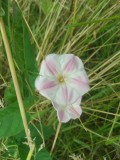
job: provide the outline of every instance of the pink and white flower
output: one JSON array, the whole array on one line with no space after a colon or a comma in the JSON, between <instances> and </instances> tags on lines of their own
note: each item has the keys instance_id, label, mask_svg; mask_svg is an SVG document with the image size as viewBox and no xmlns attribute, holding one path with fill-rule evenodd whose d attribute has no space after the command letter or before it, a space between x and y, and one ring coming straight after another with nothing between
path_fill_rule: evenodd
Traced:
<instances>
[{"instance_id":1,"label":"pink and white flower","mask_svg":"<svg viewBox=\"0 0 120 160\"><path fill-rule=\"evenodd\" d=\"M41 94L52 101L53 101L62 105L71 104L75 103L76 100L83 95L88 92L89 88L89 81L82 62L78 57L73 55L74 54L67 54L59 55L55 54L51 54L47 56L42 62L40 70L39 75L36 79L35 84L36 89L38 90L40 94Z\"/></svg>"},{"instance_id":2,"label":"pink and white flower","mask_svg":"<svg viewBox=\"0 0 120 160\"><path fill-rule=\"evenodd\" d=\"M70 118L74 119L79 116L80 116L81 112L82 112L80 107L78 107L80 104L80 100L83 95L89 91L89 81L82 62L80 58L72 54L66 54L60 55L54 54L50 54L43 60L40 69L39 75L36 79L35 84L36 89L40 92L39 93L52 101L54 107L57 111L59 120L63 122L67 122Z\"/></svg>"}]
</instances>

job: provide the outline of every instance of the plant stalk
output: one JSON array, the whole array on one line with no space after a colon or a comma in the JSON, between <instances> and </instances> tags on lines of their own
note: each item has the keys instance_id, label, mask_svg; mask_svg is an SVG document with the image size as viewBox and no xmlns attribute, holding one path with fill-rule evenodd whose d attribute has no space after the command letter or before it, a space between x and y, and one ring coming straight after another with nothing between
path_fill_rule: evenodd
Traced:
<instances>
[{"instance_id":1,"label":"plant stalk","mask_svg":"<svg viewBox=\"0 0 120 160\"><path fill-rule=\"evenodd\" d=\"M22 98L19 85L17 77L15 68L14 63L12 57L11 50L8 39L5 28L4 22L1 16L0 19L0 28L2 36L2 37L4 44L6 52L9 65L13 81L14 85L17 98L18 102L21 115L25 131L29 147L31 148L29 149L33 148L33 143L30 133L30 129L29 131L27 120L25 111Z\"/></svg>"},{"instance_id":2,"label":"plant stalk","mask_svg":"<svg viewBox=\"0 0 120 160\"><path fill-rule=\"evenodd\" d=\"M60 131L61 125L62 123L59 122L56 133L53 143L50 153L50 155L51 155L54 149L58 136L58 135Z\"/></svg>"}]
</instances>

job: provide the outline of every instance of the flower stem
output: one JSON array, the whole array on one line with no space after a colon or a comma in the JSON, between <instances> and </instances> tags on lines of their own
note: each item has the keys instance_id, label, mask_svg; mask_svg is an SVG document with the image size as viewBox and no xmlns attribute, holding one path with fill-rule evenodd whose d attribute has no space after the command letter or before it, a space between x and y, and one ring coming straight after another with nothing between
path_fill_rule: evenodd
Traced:
<instances>
[{"instance_id":1,"label":"flower stem","mask_svg":"<svg viewBox=\"0 0 120 160\"><path fill-rule=\"evenodd\" d=\"M60 131L61 126L61 122L59 122L56 133L53 143L50 153L50 155L51 155L54 149L58 136L58 135Z\"/></svg>"},{"instance_id":2,"label":"flower stem","mask_svg":"<svg viewBox=\"0 0 120 160\"><path fill-rule=\"evenodd\" d=\"M36 145L32 145L32 146L27 156L26 160L31 160L31 156L32 157L35 146Z\"/></svg>"},{"instance_id":3,"label":"flower stem","mask_svg":"<svg viewBox=\"0 0 120 160\"><path fill-rule=\"evenodd\" d=\"M33 143L30 133L30 130L29 130L26 116L24 107L22 98L19 85L17 77L16 72L13 61L12 57L11 50L8 39L6 32L4 23L2 17L0 17L0 28L2 36L2 37L4 44L6 52L9 65L13 81L14 85L17 98L18 102L21 115L25 131L29 147L31 148L29 149L32 149L34 144Z\"/></svg>"}]
</instances>

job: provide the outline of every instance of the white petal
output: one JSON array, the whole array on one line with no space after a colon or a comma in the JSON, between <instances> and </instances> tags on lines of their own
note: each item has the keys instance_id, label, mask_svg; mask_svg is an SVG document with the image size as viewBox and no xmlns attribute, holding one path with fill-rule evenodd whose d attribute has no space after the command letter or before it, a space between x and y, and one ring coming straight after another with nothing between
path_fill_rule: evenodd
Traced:
<instances>
[{"instance_id":1,"label":"white petal","mask_svg":"<svg viewBox=\"0 0 120 160\"><path fill-rule=\"evenodd\" d=\"M70 118L73 119L79 118L82 113L82 108L80 106L82 97L80 97L75 103L67 107L66 106L66 111L69 115Z\"/></svg>"},{"instance_id":2,"label":"white petal","mask_svg":"<svg viewBox=\"0 0 120 160\"><path fill-rule=\"evenodd\" d=\"M61 105L65 105L66 106L70 104L72 104L79 98L79 94L73 89L68 85L64 84L60 84L58 89L55 94L56 94L53 101Z\"/></svg>"},{"instance_id":3,"label":"white petal","mask_svg":"<svg viewBox=\"0 0 120 160\"><path fill-rule=\"evenodd\" d=\"M65 107L54 102L52 102L53 106L57 112L58 119L60 122L65 123L69 121L71 119L69 115L66 111L66 107Z\"/></svg>"},{"instance_id":4,"label":"white petal","mask_svg":"<svg viewBox=\"0 0 120 160\"><path fill-rule=\"evenodd\" d=\"M54 101L52 101L53 106L55 109L56 110L61 109L59 108L64 109L66 108L66 105L61 105L57 103ZM80 105L81 103L82 97L79 97L74 104L71 105Z\"/></svg>"},{"instance_id":5,"label":"white petal","mask_svg":"<svg viewBox=\"0 0 120 160\"><path fill-rule=\"evenodd\" d=\"M43 76L38 76L35 81L35 85L36 89L40 92L39 93L51 100L55 98L54 97L56 93L58 86L57 82L53 79L48 78Z\"/></svg>"},{"instance_id":6,"label":"white petal","mask_svg":"<svg viewBox=\"0 0 120 160\"><path fill-rule=\"evenodd\" d=\"M68 85L71 86L73 90L77 90L76 91L79 95L80 96L81 96L88 92L90 88L89 85L89 81L86 73L84 69L81 70L73 74L69 75L69 77L67 79L66 83L70 84Z\"/></svg>"},{"instance_id":7,"label":"white petal","mask_svg":"<svg viewBox=\"0 0 120 160\"><path fill-rule=\"evenodd\" d=\"M70 118L69 114L66 114L68 113L63 110L61 109L57 111L58 120L63 123L67 123L71 118Z\"/></svg>"},{"instance_id":8,"label":"white petal","mask_svg":"<svg viewBox=\"0 0 120 160\"><path fill-rule=\"evenodd\" d=\"M77 71L79 69L83 68L83 64L80 58L72 54L64 54L60 56L60 62L63 73L65 73L69 74L70 72L70 74Z\"/></svg>"},{"instance_id":9,"label":"white petal","mask_svg":"<svg viewBox=\"0 0 120 160\"><path fill-rule=\"evenodd\" d=\"M54 107L56 111L60 109L60 108L62 109L65 108L61 105L60 105L57 103L53 101L52 100L53 107Z\"/></svg>"},{"instance_id":10,"label":"white petal","mask_svg":"<svg viewBox=\"0 0 120 160\"><path fill-rule=\"evenodd\" d=\"M67 111L69 115L71 118L72 119L74 119L79 118L82 113L82 110L80 106L81 105L75 104L72 105L67 107Z\"/></svg>"},{"instance_id":11,"label":"white petal","mask_svg":"<svg viewBox=\"0 0 120 160\"><path fill-rule=\"evenodd\" d=\"M82 113L82 110L80 106L79 106L81 102L81 96L73 105L67 106L60 105L54 102L52 102L53 106L57 112L58 120L61 122L65 123L69 121L70 119L74 119L79 118Z\"/></svg>"},{"instance_id":12,"label":"white petal","mask_svg":"<svg viewBox=\"0 0 120 160\"><path fill-rule=\"evenodd\" d=\"M60 71L59 59L59 55L55 54L51 54L47 55L47 56L42 62L40 71L40 75L54 77L56 77Z\"/></svg>"}]
</instances>

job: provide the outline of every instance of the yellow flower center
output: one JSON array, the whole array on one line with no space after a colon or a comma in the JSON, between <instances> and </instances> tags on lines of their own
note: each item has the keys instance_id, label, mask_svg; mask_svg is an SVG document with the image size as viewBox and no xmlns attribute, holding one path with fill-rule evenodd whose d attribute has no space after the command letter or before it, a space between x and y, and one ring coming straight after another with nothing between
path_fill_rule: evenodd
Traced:
<instances>
[{"instance_id":1,"label":"yellow flower center","mask_svg":"<svg viewBox=\"0 0 120 160\"><path fill-rule=\"evenodd\" d=\"M58 78L58 82L60 83L64 83L65 81L63 76L61 75L59 75Z\"/></svg>"}]
</instances>

